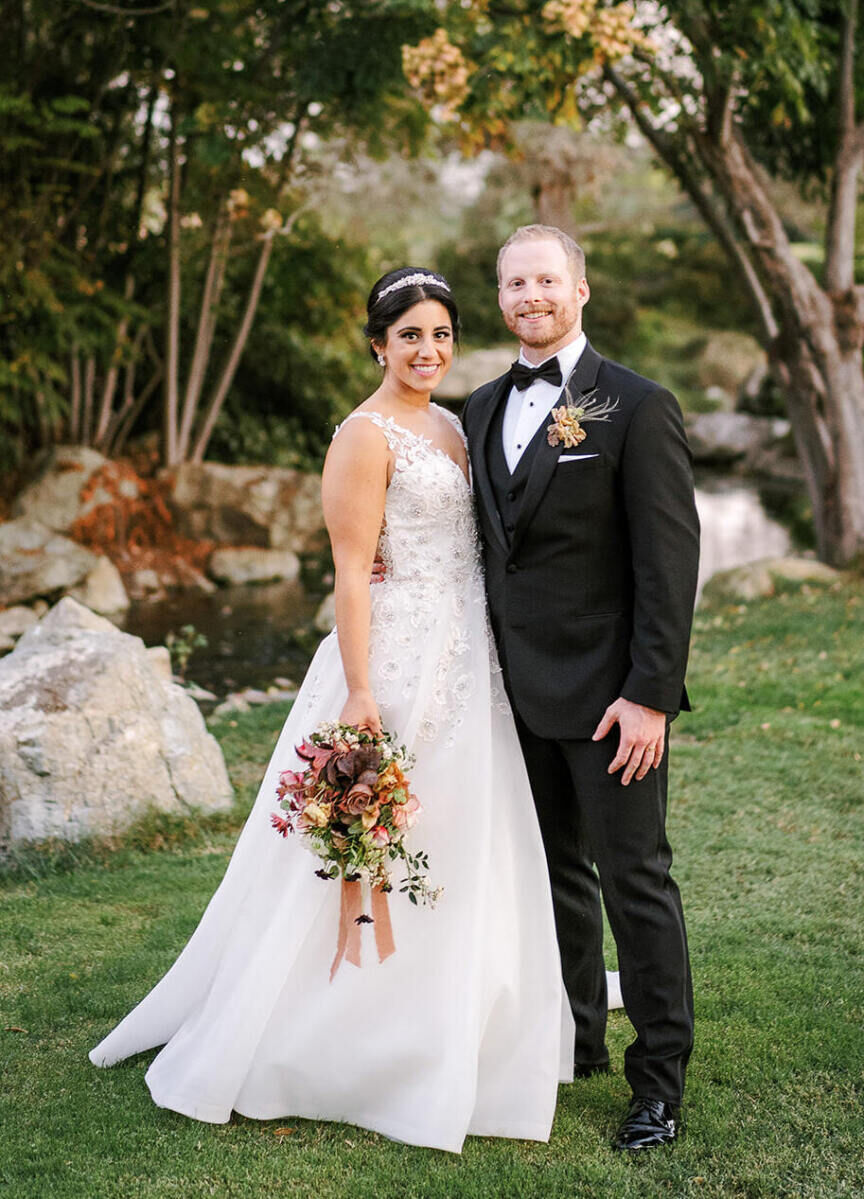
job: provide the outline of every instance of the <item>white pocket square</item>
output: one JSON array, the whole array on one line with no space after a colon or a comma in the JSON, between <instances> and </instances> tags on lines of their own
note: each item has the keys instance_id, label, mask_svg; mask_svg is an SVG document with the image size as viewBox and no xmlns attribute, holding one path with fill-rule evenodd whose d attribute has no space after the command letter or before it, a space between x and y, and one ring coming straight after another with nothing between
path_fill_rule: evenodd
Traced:
<instances>
[{"instance_id":1,"label":"white pocket square","mask_svg":"<svg viewBox=\"0 0 864 1199\"><path fill-rule=\"evenodd\" d=\"M598 457L600 453L594 453L590 454L565 454L559 456L558 461L560 463L571 461L576 461L590 459Z\"/></svg>"}]
</instances>

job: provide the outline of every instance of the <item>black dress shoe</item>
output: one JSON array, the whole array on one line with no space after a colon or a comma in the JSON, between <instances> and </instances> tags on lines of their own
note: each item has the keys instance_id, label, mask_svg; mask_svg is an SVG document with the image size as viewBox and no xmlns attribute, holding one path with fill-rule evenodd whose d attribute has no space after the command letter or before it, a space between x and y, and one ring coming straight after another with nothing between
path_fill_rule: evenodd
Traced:
<instances>
[{"instance_id":1,"label":"black dress shoe","mask_svg":"<svg viewBox=\"0 0 864 1199\"><path fill-rule=\"evenodd\" d=\"M671 1104L657 1100L634 1097L631 1102L626 1116L619 1129L613 1145L614 1150L637 1151L671 1143L677 1138L679 1131L679 1113L677 1108Z\"/></svg>"},{"instance_id":2,"label":"black dress shoe","mask_svg":"<svg viewBox=\"0 0 864 1199\"><path fill-rule=\"evenodd\" d=\"M611 1068L608 1061L599 1063L586 1063L574 1062L574 1080L586 1078L599 1074L607 1074L611 1072Z\"/></svg>"}]
</instances>

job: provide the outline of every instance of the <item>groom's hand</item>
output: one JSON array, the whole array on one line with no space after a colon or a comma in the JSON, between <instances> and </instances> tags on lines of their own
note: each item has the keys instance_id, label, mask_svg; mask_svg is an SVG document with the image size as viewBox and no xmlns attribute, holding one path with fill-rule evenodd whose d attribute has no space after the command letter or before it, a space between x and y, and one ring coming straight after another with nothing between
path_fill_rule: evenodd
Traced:
<instances>
[{"instance_id":1,"label":"groom's hand","mask_svg":"<svg viewBox=\"0 0 864 1199\"><path fill-rule=\"evenodd\" d=\"M644 778L653 765L656 770L662 760L665 746L666 726L666 714L620 697L607 708L591 739L597 741L602 740L617 723L620 736L618 750L608 769L611 775L624 767L621 783L626 786L634 776L639 780Z\"/></svg>"}]
</instances>

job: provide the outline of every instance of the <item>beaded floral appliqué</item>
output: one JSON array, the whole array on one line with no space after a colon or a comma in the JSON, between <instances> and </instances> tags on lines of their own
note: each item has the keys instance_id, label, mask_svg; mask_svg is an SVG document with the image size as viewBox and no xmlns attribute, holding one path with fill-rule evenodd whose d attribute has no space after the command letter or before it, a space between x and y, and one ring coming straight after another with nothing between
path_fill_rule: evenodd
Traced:
<instances>
[{"instance_id":1,"label":"beaded floral appliqu\u00e9","mask_svg":"<svg viewBox=\"0 0 864 1199\"><path fill-rule=\"evenodd\" d=\"M421 704L416 736L425 742L441 739L447 747L480 687L470 664L472 628L476 631L479 617L488 634L480 553L470 486L458 464L433 443L375 412L357 412L347 419L364 416L384 432L395 461L377 553L385 565L384 580L372 587L372 624L370 632L370 663L376 700L386 709L388 696ZM500 692L495 686L489 700L500 707Z\"/></svg>"}]
</instances>

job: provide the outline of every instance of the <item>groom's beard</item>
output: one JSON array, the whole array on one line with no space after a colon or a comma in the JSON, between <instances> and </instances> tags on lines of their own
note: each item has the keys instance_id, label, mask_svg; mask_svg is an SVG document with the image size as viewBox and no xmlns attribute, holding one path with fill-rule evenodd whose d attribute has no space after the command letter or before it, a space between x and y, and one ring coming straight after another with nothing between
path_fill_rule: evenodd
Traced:
<instances>
[{"instance_id":1,"label":"groom's beard","mask_svg":"<svg viewBox=\"0 0 864 1199\"><path fill-rule=\"evenodd\" d=\"M559 342L566 338L571 331L578 332L581 312L581 307L575 299L573 303L563 304L540 303L525 311L549 311L549 316L541 321L534 323L517 314L509 313L502 313L506 326L519 340L521 344L537 349L541 349Z\"/></svg>"}]
</instances>

